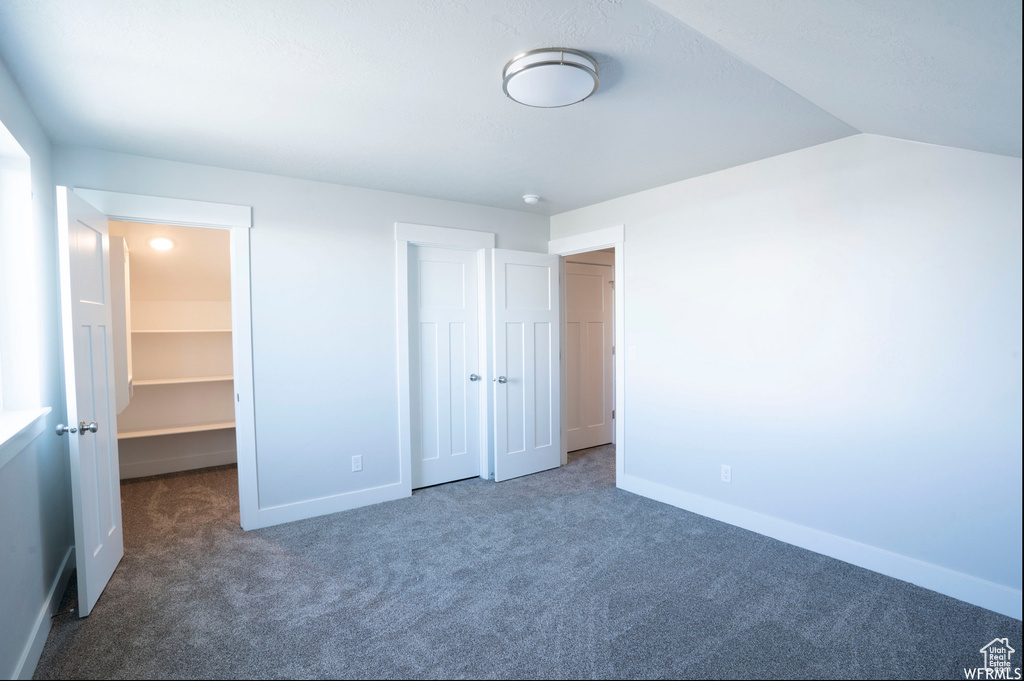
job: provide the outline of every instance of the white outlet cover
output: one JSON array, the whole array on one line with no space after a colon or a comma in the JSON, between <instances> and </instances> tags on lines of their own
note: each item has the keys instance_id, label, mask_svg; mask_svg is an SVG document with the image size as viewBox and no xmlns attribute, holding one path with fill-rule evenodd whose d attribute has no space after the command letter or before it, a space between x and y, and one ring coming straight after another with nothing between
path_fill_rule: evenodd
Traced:
<instances>
[{"instance_id":1,"label":"white outlet cover","mask_svg":"<svg viewBox=\"0 0 1024 681\"><path fill-rule=\"evenodd\" d=\"M721 465L721 478L722 482L727 483L731 483L731 465Z\"/></svg>"}]
</instances>

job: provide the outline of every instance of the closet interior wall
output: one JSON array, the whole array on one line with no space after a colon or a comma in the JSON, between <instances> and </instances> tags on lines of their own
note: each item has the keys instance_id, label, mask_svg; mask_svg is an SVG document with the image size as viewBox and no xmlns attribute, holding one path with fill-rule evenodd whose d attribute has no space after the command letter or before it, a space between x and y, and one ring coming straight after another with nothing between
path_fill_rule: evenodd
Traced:
<instances>
[{"instance_id":1,"label":"closet interior wall","mask_svg":"<svg viewBox=\"0 0 1024 681\"><path fill-rule=\"evenodd\" d=\"M112 299L115 305L114 334L124 333L127 343L114 345L118 402L118 441L121 479L234 463L236 459L232 363L230 281L230 232L222 230L110 221ZM154 238L167 238L174 246L168 250L157 250L150 244ZM119 297L126 301L122 310L116 310Z\"/></svg>"}]
</instances>

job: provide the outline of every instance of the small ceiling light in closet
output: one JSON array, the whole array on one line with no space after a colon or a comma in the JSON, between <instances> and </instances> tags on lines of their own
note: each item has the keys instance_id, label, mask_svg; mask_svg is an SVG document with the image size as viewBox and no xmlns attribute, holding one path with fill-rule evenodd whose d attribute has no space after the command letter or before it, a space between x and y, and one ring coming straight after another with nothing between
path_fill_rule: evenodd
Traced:
<instances>
[{"instance_id":1,"label":"small ceiling light in closet","mask_svg":"<svg viewBox=\"0 0 1024 681\"><path fill-rule=\"evenodd\" d=\"M158 238L151 239L149 243L152 248L161 251L166 251L171 249L174 247L174 243L169 239L162 237L156 237Z\"/></svg>"}]
</instances>

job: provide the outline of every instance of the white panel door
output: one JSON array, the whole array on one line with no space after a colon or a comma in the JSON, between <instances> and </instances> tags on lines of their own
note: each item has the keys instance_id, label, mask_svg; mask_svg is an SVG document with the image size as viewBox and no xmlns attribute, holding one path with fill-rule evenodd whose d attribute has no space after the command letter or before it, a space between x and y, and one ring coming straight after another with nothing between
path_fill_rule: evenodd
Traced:
<instances>
[{"instance_id":1,"label":"white panel door","mask_svg":"<svg viewBox=\"0 0 1024 681\"><path fill-rule=\"evenodd\" d=\"M114 368L107 218L65 187L57 187L57 199L61 266L62 328L63 333L67 416L69 422L70 465L77 567L79 614L82 618L90 613L122 557L123 549L114 389Z\"/></svg>"},{"instance_id":2,"label":"white panel door","mask_svg":"<svg viewBox=\"0 0 1024 681\"><path fill-rule=\"evenodd\" d=\"M559 301L558 256L496 249L493 253L493 276L495 427L495 480L500 481L560 466Z\"/></svg>"},{"instance_id":3,"label":"white panel door","mask_svg":"<svg viewBox=\"0 0 1024 681\"><path fill-rule=\"evenodd\" d=\"M410 375L412 454L412 488L418 488L478 476L480 471L480 408L482 384L479 363L477 253L473 251L412 246L409 253Z\"/></svg>"},{"instance_id":4,"label":"white panel door","mask_svg":"<svg viewBox=\"0 0 1024 681\"><path fill-rule=\"evenodd\" d=\"M613 439L613 369L613 292L612 288L613 268L607 265L567 263L565 267L566 277L566 308L567 419L568 447L570 451L611 443Z\"/></svg>"}]
</instances>

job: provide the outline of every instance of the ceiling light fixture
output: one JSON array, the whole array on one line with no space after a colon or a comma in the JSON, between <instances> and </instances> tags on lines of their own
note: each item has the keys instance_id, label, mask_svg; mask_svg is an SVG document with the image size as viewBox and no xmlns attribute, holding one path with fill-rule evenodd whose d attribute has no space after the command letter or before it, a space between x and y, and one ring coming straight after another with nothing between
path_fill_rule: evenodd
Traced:
<instances>
[{"instance_id":1,"label":"ceiling light fixture","mask_svg":"<svg viewBox=\"0 0 1024 681\"><path fill-rule=\"evenodd\" d=\"M158 237L150 240L149 244L153 248L160 251L167 251L174 247L174 243L169 239L162 237Z\"/></svg>"},{"instance_id":2,"label":"ceiling light fixture","mask_svg":"<svg viewBox=\"0 0 1024 681\"><path fill-rule=\"evenodd\" d=\"M503 90L508 97L524 105L541 108L552 108L563 107L583 101L595 92L599 83L596 61L584 52L567 48L542 48L523 53L510 60L503 69Z\"/></svg>"},{"instance_id":3,"label":"ceiling light fixture","mask_svg":"<svg viewBox=\"0 0 1024 681\"><path fill-rule=\"evenodd\" d=\"M527 194L522 197L525 203L532 205L537 204L540 199L540 196L535 194Z\"/></svg>"}]
</instances>

